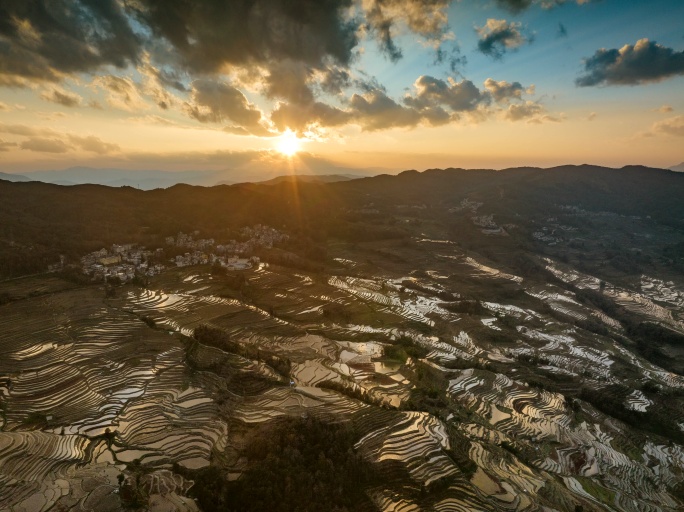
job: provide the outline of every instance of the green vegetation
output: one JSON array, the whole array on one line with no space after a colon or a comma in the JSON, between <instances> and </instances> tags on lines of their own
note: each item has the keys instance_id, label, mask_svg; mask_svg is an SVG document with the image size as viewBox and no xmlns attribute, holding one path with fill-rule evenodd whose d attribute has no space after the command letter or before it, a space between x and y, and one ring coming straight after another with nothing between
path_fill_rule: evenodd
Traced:
<instances>
[{"instance_id":1,"label":"green vegetation","mask_svg":"<svg viewBox=\"0 0 684 512\"><path fill-rule=\"evenodd\" d=\"M201 343L205 345L215 347L227 352L239 355L248 359L256 360L264 362L268 364L275 370L284 376L289 376L290 370L290 361L282 358L266 350L261 349L255 345L250 345L233 342L228 334L224 330L202 324L194 329L193 337L194 341ZM198 347L191 341L185 345L189 363L195 365L195 353Z\"/></svg>"},{"instance_id":2,"label":"green vegetation","mask_svg":"<svg viewBox=\"0 0 684 512\"><path fill-rule=\"evenodd\" d=\"M327 424L314 419L302 420L284 420L260 426L251 433L246 443L245 455L249 461L247 470L237 481L229 482L219 467L212 466L189 475L196 481L191 492L204 512L247 512L251 511L316 512L323 510L335 512L374 510L365 491L380 481L373 469L353 448L356 438L354 431L347 424Z\"/></svg>"},{"instance_id":3,"label":"green vegetation","mask_svg":"<svg viewBox=\"0 0 684 512\"><path fill-rule=\"evenodd\" d=\"M670 413L667 408L655 407L650 408L648 412L640 412L627 409L625 403L627 395L631 392L630 388L620 385L613 385L598 389L582 387L579 398L590 403L599 410L626 423L635 429L662 436L680 443L684 443L684 433L671 420Z\"/></svg>"},{"instance_id":4,"label":"green vegetation","mask_svg":"<svg viewBox=\"0 0 684 512\"><path fill-rule=\"evenodd\" d=\"M400 336L392 345L384 346L384 356L388 359L400 362L401 363L405 363L409 357L416 359L422 358L426 356L428 352L427 349L418 345L408 336Z\"/></svg>"}]
</instances>

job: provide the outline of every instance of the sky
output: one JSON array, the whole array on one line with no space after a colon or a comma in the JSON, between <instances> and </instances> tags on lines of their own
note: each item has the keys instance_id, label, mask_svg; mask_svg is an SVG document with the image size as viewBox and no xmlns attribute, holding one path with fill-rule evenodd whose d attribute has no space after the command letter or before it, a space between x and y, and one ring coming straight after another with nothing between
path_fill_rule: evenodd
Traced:
<instances>
[{"instance_id":1,"label":"sky","mask_svg":"<svg viewBox=\"0 0 684 512\"><path fill-rule=\"evenodd\" d=\"M498 168L591 163L615 167L632 164L669 167L684 161L684 6L683 0L12 0L0 2L0 172L17 173L81 166L100 168L182 170L220 170L257 173L274 167L306 174L349 168L388 172L439 167Z\"/></svg>"}]
</instances>

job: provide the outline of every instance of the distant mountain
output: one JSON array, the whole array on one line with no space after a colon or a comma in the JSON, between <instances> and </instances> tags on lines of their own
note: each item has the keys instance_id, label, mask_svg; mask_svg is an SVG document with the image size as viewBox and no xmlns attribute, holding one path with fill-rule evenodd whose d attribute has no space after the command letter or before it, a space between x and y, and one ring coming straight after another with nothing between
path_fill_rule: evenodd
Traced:
<instances>
[{"instance_id":1,"label":"distant mountain","mask_svg":"<svg viewBox=\"0 0 684 512\"><path fill-rule=\"evenodd\" d=\"M23 175L7 173L4 173L0 172L0 180L4 180L14 182L24 182L31 181L31 179Z\"/></svg>"},{"instance_id":2,"label":"distant mountain","mask_svg":"<svg viewBox=\"0 0 684 512\"><path fill-rule=\"evenodd\" d=\"M128 186L145 190L151 190L159 188L167 188L179 183L208 186L212 185L223 176L225 171L174 171L152 170L128 170L112 168L73 167L61 170L35 171L25 173L27 180L63 185L91 184L104 185L114 187Z\"/></svg>"},{"instance_id":3,"label":"distant mountain","mask_svg":"<svg viewBox=\"0 0 684 512\"><path fill-rule=\"evenodd\" d=\"M275 177L275 178L263 181L258 181L255 183L262 184L273 185L285 182L289 182L293 181L311 183L331 183L345 181L362 178L364 176L349 174L336 174L332 175L288 175ZM220 182L222 183L217 183L217 185L233 184L226 182Z\"/></svg>"},{"instance_id":4,"label":"distant mountain","mask_svg":"<svg viewBox=\"0 0 684 512\"><path fill-rule=\"evenodd\" d=\"M670 171L671 170L678 172L684 172L684 162L683 162L678 165L670 167Z\"/></svg>"},{"instance_id":5,"label":"distant mountain","mask_svg":"<svg viewBox=\"0 0 684 512\"><path fill-rule=\"evenodd\" d=\"M54 184L65 185L93 184L115 187L128 186L145 190L168 188L178 184L184 184L207 187L217 185L264 182L293 174L299 176L301 181L311 181L316 177L318 182L331 182L370 176L379 174L389 170L377 168L358 169L338 166L326 160L313 155L301 154L294 163L277 158L265 161L257 160L243 165L239 168L218 170L168 171L162 170L133 170L113 168L75 167L60 170L26 171L24 175L0 173L0 179L11 181L37 181Z\"/></svg>"}]
</instances>

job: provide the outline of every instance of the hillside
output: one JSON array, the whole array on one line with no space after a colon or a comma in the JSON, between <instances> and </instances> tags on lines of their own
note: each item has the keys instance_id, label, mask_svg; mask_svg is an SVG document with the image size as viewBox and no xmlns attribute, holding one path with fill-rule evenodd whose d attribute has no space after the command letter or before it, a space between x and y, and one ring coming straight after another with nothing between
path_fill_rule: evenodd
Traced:
<instances>
[{"instance_id":1,"label":"hillside","mask_svg":"<svg viewBox=\"0 0 684 512\"><path fill-rule=\"evenodd\" d=\"M38 183L11 183L0 180L0 233L2 262L20 260L22 267L13 270L5 265L0 276L40 270L45 258L65 254L71 257L124 239L141 240L145 236L166 236L179 230L192 231L200 227L206 234L217 234L233 226L255 223L283 226L319 240L328 237L401 236L402 226L384 222L395 207L423 205L434 214L457 206L465 199L486 204L488 213L501 216L501 223L522 224L523 232L534 218L552 215L569 206L597 214L601 212L649 218L655 226L680 232L684 224L684 175L666 170L631 167L613 169L588 166L567 166L550 169L518 168L501 171L453 169L403 172L397 176L384 175L336 183L300 182L295 189L289 181L272 185L246 184L205 188L179 185L164 190L142 191L129 187L111 188L93 185L67 187ZM372 223L364 221L363 209L379 211ZM31 267L35 258L41 260Z\"/></svg>"}]
</instances>

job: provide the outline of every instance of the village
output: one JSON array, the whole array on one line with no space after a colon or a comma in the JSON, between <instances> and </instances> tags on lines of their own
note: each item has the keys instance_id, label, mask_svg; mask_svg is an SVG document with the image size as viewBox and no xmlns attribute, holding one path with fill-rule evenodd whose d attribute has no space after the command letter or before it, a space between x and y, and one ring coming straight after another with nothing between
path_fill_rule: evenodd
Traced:
<instances>
[{"instance_id":1,"label":"village","mask_svg":"<svg viewBox=\"0 0 684 512\"><path fill-rule=\"evenodd\" d=\"M268 226L258 224L251 227L245 227L240 230L240 241L232 240L223 244L217 244L213 238L197 238L200 234L199 230L189 234L180 232L175 236L165 237L166 248L162 247L151 249L133 244L113 244L109 249L105 248L92 252L81 258L82 272L96 280L117 280L123 283L132 281L137 277L150 277L160 274L168 267L183 267L195 265L219 265L228 270L245 270L259 263L259 258L252 253L257 249L262 248L270 249L275 245L289 239L288 235ZM185 253L177 254L179 249L187 249ZM166 258L169 252L175 253L174 257Z\"/></svg>"}]
</instances>

